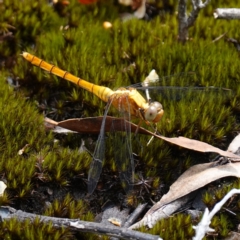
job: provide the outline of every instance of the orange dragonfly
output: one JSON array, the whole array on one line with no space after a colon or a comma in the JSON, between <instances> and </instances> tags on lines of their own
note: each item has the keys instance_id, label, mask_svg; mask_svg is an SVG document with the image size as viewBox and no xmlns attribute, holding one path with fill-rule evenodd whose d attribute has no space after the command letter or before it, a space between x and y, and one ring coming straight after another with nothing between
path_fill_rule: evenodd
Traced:
<instances>
[{"instance_id":1,"label":"orange dragonfly","mask_svg":"<svg viewBox=\"0 0 240 240\"><path fill-rule=\"evenodd\" d=\"M164 111L162 105L158 102L152 102L150 99L146 100L142 96L135 88L128 88L130 89L121 88L115 91L103 86L99 86L75 76L66 71L62 70L56 66L48 63L41 59L27 52L23 52L22 56L32 64L37 66L47 71L64 79L74 83L84 89L94 94L102 100L108 103L104 116L106 116L109 108L111 104L120 112L136 117L147 123L155 123L159 122L163 115ZM97 184L101 174L104 157L105 147L105 139L104 135L105 129L105 122L103 121L97 144L93 156L93 160L91 164L88 176L88 192L91 194L94 190ZM115 154L119 161L115 160L118 168L120 169L120 178L124 181L124 185L129 186L133 184L134 167L130 141L122 138L120 145L126 149ZM130 131L129 126L128 123L124 126L129 135ZM123 152L128 152L128 156L123 156ZM124 162L120 162L125 158ZM118 150L119 146L117 146Z\"/></svg>"}]
</instances>

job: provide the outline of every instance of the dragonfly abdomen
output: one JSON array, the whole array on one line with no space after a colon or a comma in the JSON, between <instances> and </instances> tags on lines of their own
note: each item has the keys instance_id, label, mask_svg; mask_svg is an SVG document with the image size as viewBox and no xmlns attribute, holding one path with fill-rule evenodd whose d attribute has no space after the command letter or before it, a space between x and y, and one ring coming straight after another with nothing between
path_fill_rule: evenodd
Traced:
<instances>
[{"instance_id":1,"label":"dragonfly abdomen","mask_svg":"<svg viewBox=\"0 0 240 240\"><path fill-rule=\"evenodd\" d=\"M32 64L41 68L68 81L72 82L84 89L96 95L97 96L102 100L106 102L108 101L110 96L114 93L111 89L108 88L103 86L99 86L94 84L75 76L68 72L63 70L52 64L50 64L39 58L29 53L25 52L22 53L23 57Z\"/></svg>"}]
</instances>

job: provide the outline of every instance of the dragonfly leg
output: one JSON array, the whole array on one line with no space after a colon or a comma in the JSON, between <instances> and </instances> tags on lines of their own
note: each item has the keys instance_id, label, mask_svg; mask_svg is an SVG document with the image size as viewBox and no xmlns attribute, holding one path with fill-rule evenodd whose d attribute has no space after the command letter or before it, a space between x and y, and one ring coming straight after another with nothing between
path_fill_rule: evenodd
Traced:
<instances>
[{"instance_id":1,"label":"dragonfly leg","mask_svg":"<svg viewBox=\"0 0 240 240\"><path fill-rule=\"evenodd\" d=\"M157 134L158 132L156 123L154 128L153 126L154 132L154 134ZM154 137L153 135L148 142L147 145L148 147L152 141ZM151 126L152 126L152 125L151 124Z\"/></svg>"}]
</instances>

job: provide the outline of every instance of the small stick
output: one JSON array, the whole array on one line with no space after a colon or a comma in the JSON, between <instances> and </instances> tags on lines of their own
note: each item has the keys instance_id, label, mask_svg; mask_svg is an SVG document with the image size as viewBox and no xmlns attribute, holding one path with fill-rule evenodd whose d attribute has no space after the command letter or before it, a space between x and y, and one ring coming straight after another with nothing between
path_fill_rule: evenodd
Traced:
<instances>
[{"instance_id":1,"label":"small stick","mask_svg":"<svg viewBox=\"0 0 240 240\"><path fill-rule=\"evenodd\" d=\"M2 220L7 221L14 218L21 222L28 220L30 223L35 221L37 217L41 222L46 223L53 222L53 227L60 228L65 227L75 231L84 232L88 232L98 234L100 234L126 239L153 240L162 240L159 236L149 234L131 230L125 227L124 228L112 226L107 226L103 224L99 223L83 221L77 219L59 218L40 215L29 213L9 207L0 207L0 216Z\"/></svg>"},{"instance_id":2,"label":"small stick","mask_svg":"<svg viewBox=\"0 0 240 240\"><path fill-rule=\"evenodd\" d=\"M133 212L128 219L124 224L124 225L122 226L127 228L133 224L142 212L143 212L147 205L147 203L143 204L138 205L138 206Z\"/></svg>"}]
</instances>

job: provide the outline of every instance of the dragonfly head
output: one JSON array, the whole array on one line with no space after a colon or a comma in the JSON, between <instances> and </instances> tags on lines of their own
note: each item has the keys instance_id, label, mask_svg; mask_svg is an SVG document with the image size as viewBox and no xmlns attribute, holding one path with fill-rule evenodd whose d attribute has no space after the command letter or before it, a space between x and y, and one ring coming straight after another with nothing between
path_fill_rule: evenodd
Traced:
<instances>
[{"instance_id":1,"label":"dragonfly head","mask_svg":"<svg viewBox=\"0 0 240 240\"><path fill-rule=\"evenodd\" d=\"M150 103L148 108L144 110L143 116L146 121L155 123L159 122L162 117L164 113L164 111L161 103L155 101Z\"/></svg>"}]
</instances>

